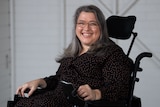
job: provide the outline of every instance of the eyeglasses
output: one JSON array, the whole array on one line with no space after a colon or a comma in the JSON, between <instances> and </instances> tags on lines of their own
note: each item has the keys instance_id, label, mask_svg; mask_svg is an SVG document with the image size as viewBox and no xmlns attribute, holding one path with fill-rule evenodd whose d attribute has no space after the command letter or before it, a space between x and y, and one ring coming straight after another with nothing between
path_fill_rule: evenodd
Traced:
<instances>
[{"instance_id":1,"label":"eyeglasses","mask_svg":"<svg viewBox=\"0 0 160 107\"><path fill-rule=\"evenodd\" d=\"M83 22L77 22L77 26L82 28L86 27L87 24L90 28L97 28L98 27L98 23L93 21L91 22L87 22L89 23Z\"/></svg>"}]
</instances>

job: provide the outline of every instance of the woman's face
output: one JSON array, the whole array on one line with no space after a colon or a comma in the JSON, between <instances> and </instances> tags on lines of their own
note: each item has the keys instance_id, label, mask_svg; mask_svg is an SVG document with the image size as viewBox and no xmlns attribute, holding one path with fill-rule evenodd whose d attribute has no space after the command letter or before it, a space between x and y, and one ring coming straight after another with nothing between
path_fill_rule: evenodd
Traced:
<instances>
[{"instance_id":1,"label":"woman's face","mask_svg":"<svg viewBox=\"0 0 160 107\"><path fill-rule=\"evenodd\" d=\"M100 36L100 28L95 16L94 13L90 12L81 12L77 20L76 29L76 34L79 39L81 43L83 48L88 47L90 46L98 40Z\"/></svg>"}]
</instances>

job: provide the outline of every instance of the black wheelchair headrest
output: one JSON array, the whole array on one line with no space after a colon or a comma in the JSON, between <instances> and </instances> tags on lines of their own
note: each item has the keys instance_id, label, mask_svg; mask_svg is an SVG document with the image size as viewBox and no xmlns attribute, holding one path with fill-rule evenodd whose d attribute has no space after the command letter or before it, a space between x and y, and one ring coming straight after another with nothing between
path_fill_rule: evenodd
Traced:
<instances>
[{"instance_id":1,"label":"black wheelchair headrest","mask_svg":"<svg viewBox=\"0 0 160 107\"><path fill-rule=\"evenodd\" d=\"M114 16L110 16L106 21L108 32L109 36L113 38L120 39L126 39L130 38L132 32L134 28L135 20L136 22L136 17L134 16L125 16L127 17L123 16L118 16L112 15Z\"/></svg>"}]
</instances>

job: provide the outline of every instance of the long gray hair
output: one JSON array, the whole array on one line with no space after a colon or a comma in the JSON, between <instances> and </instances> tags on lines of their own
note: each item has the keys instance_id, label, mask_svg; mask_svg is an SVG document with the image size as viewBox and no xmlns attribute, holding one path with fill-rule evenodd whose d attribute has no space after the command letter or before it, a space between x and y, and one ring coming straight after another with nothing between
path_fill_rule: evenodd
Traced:
<instances>
[{"instance_id":1,"label":"long gray hair","mask_svg":"<svg viewBox=\"0 0 160 107\"><path fill-rule=\"evenodd\" d=\"M76 35L76 26L78 18L81 12L90 12L94 13L95 16L100 28L100 38L95 42L97 43L92 44L92 45L88 51L88 53L93 53L97 55L101 55L105 52L102 51L104 47L106 47L107 46L109 42L107 28L105 20L105 17L102 12L99 8L93 5L83 5L85 6L80 6L76 11L74 17L74 21L73 19L74 23L73 34L72 40L68 47L64 50L64 53L57 59L57 63L58 62L62 61L60 60L67 57L74 57L78 56L82 49L82 47L80 41Z\"/></svg>"}]
</instances>

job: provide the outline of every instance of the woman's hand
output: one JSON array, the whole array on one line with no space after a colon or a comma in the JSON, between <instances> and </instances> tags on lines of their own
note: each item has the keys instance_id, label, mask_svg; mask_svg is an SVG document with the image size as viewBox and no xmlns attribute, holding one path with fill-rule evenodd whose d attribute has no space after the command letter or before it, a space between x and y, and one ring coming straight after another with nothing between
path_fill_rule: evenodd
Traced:
<instances>
[{"instance_id":1,"label":"woman's hand","mask_svg":"<svg viewBox=\"0 0 160 107\"><path fill-rule=\"evenodd\" d=\"M24 92L27 88L28 90L29 88L28 97L32 95L35 90L39 87L44 88L47 86L46 82L42 79L37 79L26 83L19 87L18 88L16 91L16 95L17 94L23 97L24 97Z\"/></svg>"},{"instance_id":2,"label":"woman's hand","mask_svg":"<svg viewBox=\"0 0 160 107\"><path fill-rule=\"evenodd\" d=\"M85 101L89 100L94 101L92 100L97 100L101 99L101 93L99 89L91 89L91 88L87 83L86 85L82 85L78 88L77 92L79 96L83 98Z\"/></svg>"}]
</instances>

